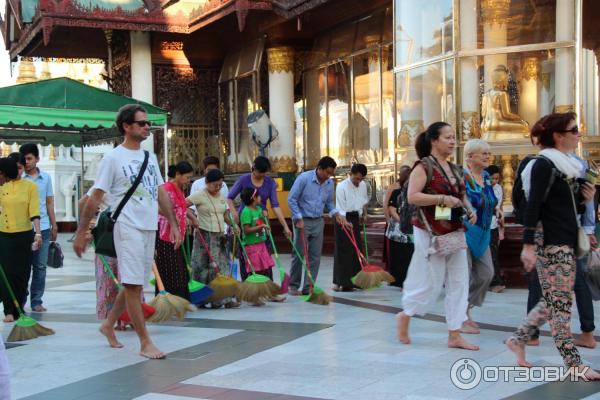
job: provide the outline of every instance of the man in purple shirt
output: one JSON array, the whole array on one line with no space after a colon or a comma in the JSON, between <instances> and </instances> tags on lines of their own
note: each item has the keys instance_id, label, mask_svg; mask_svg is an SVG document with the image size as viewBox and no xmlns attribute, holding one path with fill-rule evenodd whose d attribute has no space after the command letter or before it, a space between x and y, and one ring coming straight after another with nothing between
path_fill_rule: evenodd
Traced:
<instances>
[{"instance_id":1,"label":"man in purple shirt","mask_svg":"<svg viewBox=\"0 0 600 400\"><path fill-rule=\"evenodd\" d=\"M308 250L308 263L313 279L317 279L320 263L320 257L322 252L324 223L323 214L325 207L329 212L330 217L335 217L337 223L342 224L346 223L345 219L334 206L333 198L334 194L334 181L330 178L334 175L337 165L333 158L326 156L320 159L316 169L304 172L297 177L288 196L288 202L294 225L294 243L301 253L305 247L302 238L306 238ZM307 295L310 291L310 283L305 273L303 289L299 291L302 275L302 264L294 253L292 261L289 290L289 295Z\"/></svg>"}]
</instances>

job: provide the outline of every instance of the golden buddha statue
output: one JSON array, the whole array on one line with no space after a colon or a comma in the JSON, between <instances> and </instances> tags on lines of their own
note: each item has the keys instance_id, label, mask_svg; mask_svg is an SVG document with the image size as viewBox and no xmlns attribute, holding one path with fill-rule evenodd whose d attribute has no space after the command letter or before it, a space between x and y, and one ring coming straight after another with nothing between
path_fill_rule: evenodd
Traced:
<instances>
[{"instance_id":1,"label":"golden buddha statue","mask_svg":"<svg viewBox=\"0 0 600 400\"><path fill-rule=\"evenodd\" d=\"M520 139L528 136L529 132L529 127L527 122L522 119L519 115L511 112L507 90L508 82L508 69L503 65L498 65L492 73L493 88L483 95L481 109L482 120L481 127L482 139L487 140L495 140Z\"/></svg>"}]
</instances>

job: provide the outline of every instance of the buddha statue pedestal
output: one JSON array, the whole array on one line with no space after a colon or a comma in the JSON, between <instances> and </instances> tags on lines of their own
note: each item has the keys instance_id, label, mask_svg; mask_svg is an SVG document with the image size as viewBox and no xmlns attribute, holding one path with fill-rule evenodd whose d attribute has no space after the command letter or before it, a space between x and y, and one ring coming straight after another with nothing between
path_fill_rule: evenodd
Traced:
<instances>
[{"instance_id":1,"label":"buddha statue pedestal","mask_svg":"<svg viewBox=\"0 0 600 400\"><path fill-rule=\"evenodd\" d=\"M508 70L505 66L501 65L495 68L492 74L492 78L494 87L485 93L482 98L481 111L482 118L481 127L481 138L490 141L513 140L527 138L529 134L529 128L528 123L521 118L518 114L511 112L509 98L507 90L508 82Z\"/></svg>"}]
</instances>

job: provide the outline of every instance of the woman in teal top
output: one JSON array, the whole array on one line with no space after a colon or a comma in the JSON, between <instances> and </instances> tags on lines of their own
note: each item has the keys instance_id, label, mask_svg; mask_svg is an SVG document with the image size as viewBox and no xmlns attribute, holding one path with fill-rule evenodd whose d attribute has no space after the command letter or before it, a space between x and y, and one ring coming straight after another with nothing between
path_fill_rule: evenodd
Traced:
<instances>
[{"instance_id":1,"label":"woman in teal top","mask_svg":"<svg viewBox=\"0 0 600 400\"><path fill-rule=\"evenodd\" d=\"M468 319L463 325L463 333L479 333L479 327L471 318L471 308L475 306L481 306L494 275L494 268L489 245L491 236L491 223L497 202L489 175L485 170L489 165L490 154L489 145L483 139L471 139L465 145L464 150L466 167L464 175L467 198L477 214L477 221L473 226L465 220L466 238L468 246L468 255L470 274Z\"/></svg>"}]
</instances>

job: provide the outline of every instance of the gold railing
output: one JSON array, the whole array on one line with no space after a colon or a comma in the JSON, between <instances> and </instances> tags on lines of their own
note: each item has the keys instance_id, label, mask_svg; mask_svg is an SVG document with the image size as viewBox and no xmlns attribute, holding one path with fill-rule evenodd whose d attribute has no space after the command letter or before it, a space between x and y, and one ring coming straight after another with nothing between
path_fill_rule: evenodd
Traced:
<instances>
[{"instance_id":1,"label":"gold railing","mask_svg":"<svg viewBox=\"0 0 600 400\"><path fill-rule=\"evenodd\" d=\"M173 164L184 160L190 162L195 168L198 174L202 168L202 161L206 156L211 155L217 156L223 161L223 155L220 138L215 127L203 125L171 125L168 131L168 163ZM161 149L159 153L159 159L162 163L164 156Z\"/></svg>"}]
</instances>

